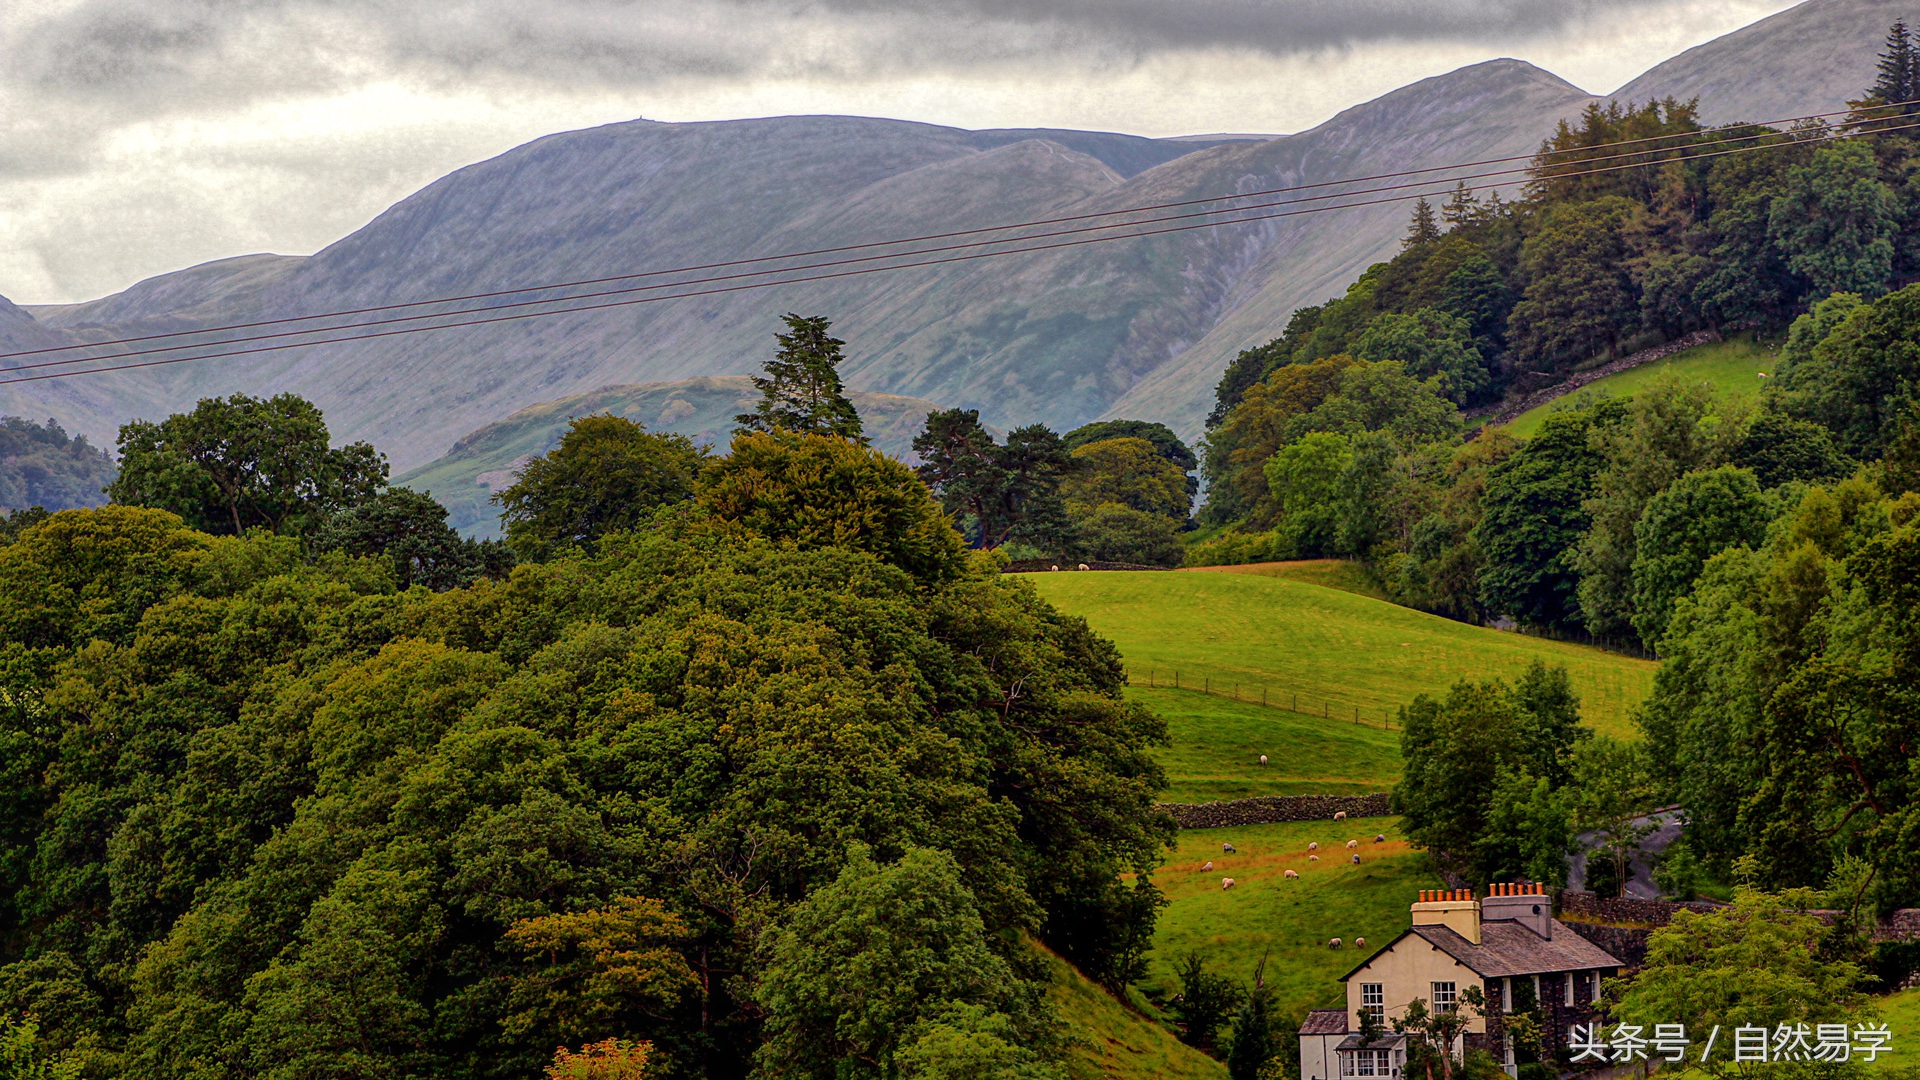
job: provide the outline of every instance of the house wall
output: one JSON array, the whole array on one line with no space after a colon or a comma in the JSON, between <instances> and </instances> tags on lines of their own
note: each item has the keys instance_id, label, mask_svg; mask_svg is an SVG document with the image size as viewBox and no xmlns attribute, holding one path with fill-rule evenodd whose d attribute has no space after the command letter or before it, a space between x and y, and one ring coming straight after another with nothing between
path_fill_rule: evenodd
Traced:
<instances>
[{"instance_id":1,"label":"house wall","mask_svg":"<svg viewBox=\"0 0 1920 1080\"><path fill-rule=\"evenodd\" d=\"M1334 1035L1308 1035L1300 1037L1300 1080L1335 1080L1338 1075L1338 1062L1334 1049L1345 1037L1345 1033Z\"/></svg>"},{"instance_id":2,"label":"house wall","mask_svg":"<svg viewBox=\"0 0 1920 1080\"><path fill-rule=\"evenodd\" d=\"M1455 982L1456 993L1465 991L1468 986L1484 986L1476 973L1418 935L1408 935L1368 961L1366 965L1347 978L1346 985L1349 1030L1358 1030L1363 983L1382 983L1386 1010L1387 1027L1395 1027L1404 1016L1407 1005L1415 998L1427 1000L1430 1008L1432 1004L1432 982ZM1470 1032L1485 1033L1485 1019L1475 1018L1467 1025Z\"/></svg>"}]
</instances>

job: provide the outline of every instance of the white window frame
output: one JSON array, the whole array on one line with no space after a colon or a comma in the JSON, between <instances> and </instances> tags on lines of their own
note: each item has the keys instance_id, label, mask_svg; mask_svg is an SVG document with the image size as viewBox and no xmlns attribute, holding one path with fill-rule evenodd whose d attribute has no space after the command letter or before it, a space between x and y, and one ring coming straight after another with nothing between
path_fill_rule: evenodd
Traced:
<instances>
[{"instance_id":1,"label":"white window frame","mask_svg":"<svg viewBox=\"0 0 1920 1080\"><path fill-rule=\"evenodd\" d=\"M1432 996L1431 1001L1432 1011L1436 1013L1451 1013L1457 1009L1458 999L1457 983L1434 981L1430 987Z\"/></svg>"},{"instance_id":2,"label":"white window frame","mask_svg":"<svg viewBox=\"0 0 1920 1080\"><path fill-rule=\"evenodd\" d=\"M1364 1014L1370 1012L1374 1015L1377 1021L1384 1025L1385 1020L1384 997L1384 983L1362 983L1361 988L1359 1013Z\"/></svg>"}]
</instances>

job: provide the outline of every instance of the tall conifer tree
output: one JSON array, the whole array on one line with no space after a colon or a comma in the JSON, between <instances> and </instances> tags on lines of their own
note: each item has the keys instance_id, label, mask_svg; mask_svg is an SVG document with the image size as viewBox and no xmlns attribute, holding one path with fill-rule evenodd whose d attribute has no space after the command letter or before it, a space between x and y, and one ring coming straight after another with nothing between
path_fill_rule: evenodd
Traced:
<instances>
[{"instance_id":1,"label":"tall conifer tree","mask_svg":"<svg viewBox=\"0 0 1920 1080\"><path fill-rule=\"evenodd\" d=\"M1886 51L1879 55L1878 77L1870 92L1872 96L1887 104L1900 104L1899 114L1911 115L1920 110L1915 100L1920 94L1920 59L1916 58L1911 34L1904 20L1895 20L1886 38Z\"/></svg>"},{"instance_id":2,"label":"tall conifer tree","mask_svg":"<svg viewBox=\"0 0 1920 1080\"><path fill-rule=\"evenodd\" d=\"M775 357L764 365L765 376L755 376L752 381L762 396L754 412L737 415L734 421L746 430L769 432L777 427L796 432L838 436L865 444L860 417L846 394L836 367L845 359L842 349L846 342L830 336L830 321L823 316L803 317L791 312L783 317L790 332L775 334L780 347Z\"/></svg>"}]
</instances>

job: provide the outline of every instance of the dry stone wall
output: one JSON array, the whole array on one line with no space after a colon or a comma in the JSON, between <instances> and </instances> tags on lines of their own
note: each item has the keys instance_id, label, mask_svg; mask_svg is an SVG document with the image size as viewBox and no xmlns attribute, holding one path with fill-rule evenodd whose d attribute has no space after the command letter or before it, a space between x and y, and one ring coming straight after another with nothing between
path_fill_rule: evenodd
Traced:
<instances>
[{"instance_id":1,"label":"dry stone wall","mask_svg":"<svg viewBox=\"0 0 1920 1080\"><path fill-rule=\"evenodd\" d=\"M1212 828L1316 820L1330 820L1343 811L1350 819L1390 815L1390 797L1386 792L1360 796L1267 796L1200 804L1159 804L1159 808L1171 816L1181 829Z\"/></svg>"}]
</instances>

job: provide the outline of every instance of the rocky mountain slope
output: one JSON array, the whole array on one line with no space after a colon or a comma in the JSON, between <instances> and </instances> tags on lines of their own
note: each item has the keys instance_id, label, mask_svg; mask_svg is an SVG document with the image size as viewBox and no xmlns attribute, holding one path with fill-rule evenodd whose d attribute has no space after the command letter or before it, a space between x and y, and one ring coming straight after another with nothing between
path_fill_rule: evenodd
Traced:
<instances>
[{"instance_id":1,"label":"rocky mountain slope","mask_svg":"<svg viewBox=\"0 0 1920 1080\"><path fill-rule=\"evenodd\" d=\"M1650 69L1611 95L1615 100L1641 102L1654 98L1699 99L1702 117L1710 123L1755 122L1845 109L1873 80L1877 56L1890 23L1904 17L1910 24L1920 17L1920 8L1905 0L1807 0L1801 4L1685 52Z\"/></svg>"},{"instance_id":2,"label":"rocky mountain slope","mask_svg":"<svg viewBox=\"0 0 1920 1080\"><path fill-rule=\"evenodd\" d=\"M312 258L247 257L162 276L102 300L0 317L0 341L102 338L717 262L1337 179L1524 152L1595 98L1520 60L1495 60L1407 86L1291 137L1208 142L1045 130L975 132L890 120L804 116L701 124L628 123L546 137L444 177ZM129 415L155 415L212 393L295 391L322 404L338 437L372 439L404 470L440 457L461 435L523 408L609 387L752 372L770 352L781 312L827 313L848 343L850 386L977 409L997 427L1042 420L1062 430L1103 415L1155 419L1195 436L1220 370L1236 352L1274 337L1294 307L1327 299L1396 247L1408 206L1389 204L915 269L148 370L128 375L0 388L0 409L52 416L95 437ZM1764 117L1819 110L1865 85L1894 5L1868 0L1815 0L1660 65L1619 94L1702 94L1710 117Z\"/></svg>"}]
</instances>

